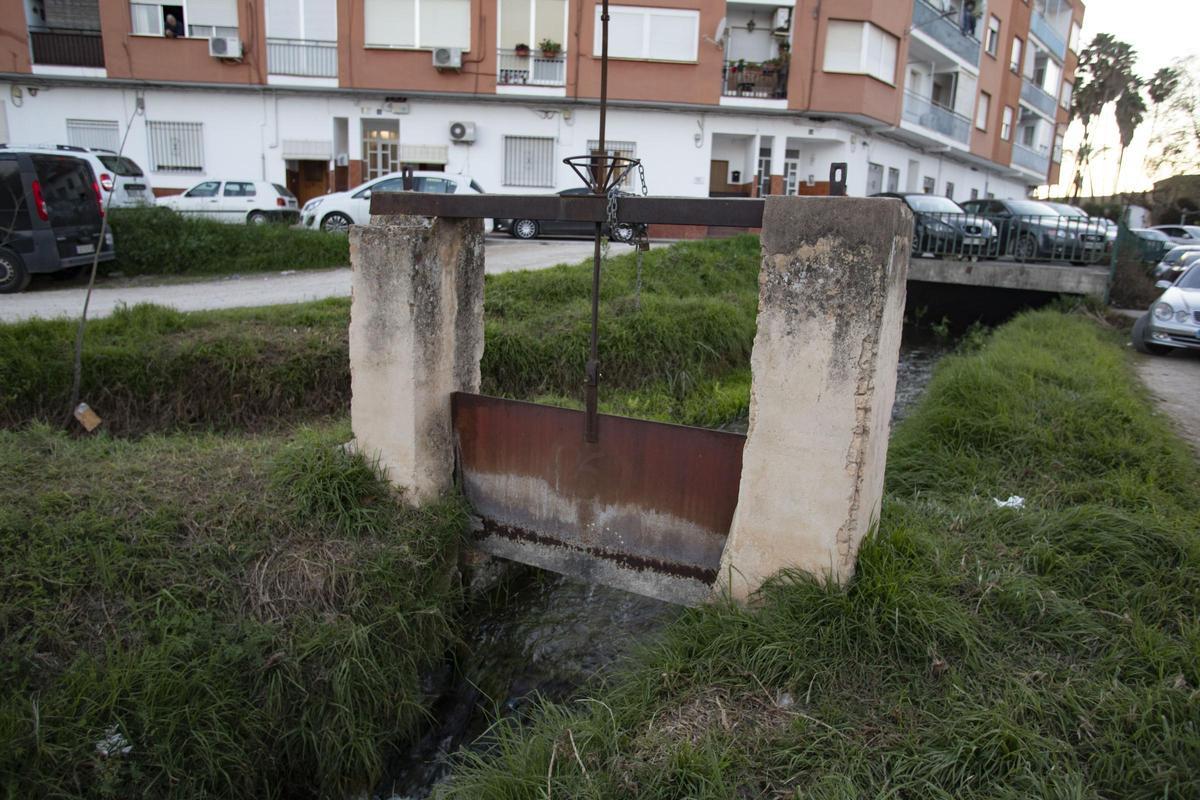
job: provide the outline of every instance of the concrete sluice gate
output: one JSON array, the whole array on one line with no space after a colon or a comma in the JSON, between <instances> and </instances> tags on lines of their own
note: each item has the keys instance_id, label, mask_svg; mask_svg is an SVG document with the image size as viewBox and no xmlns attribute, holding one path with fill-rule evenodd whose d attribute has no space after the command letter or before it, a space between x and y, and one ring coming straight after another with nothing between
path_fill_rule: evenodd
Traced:
<instances>
[{"instance_id":1,"label":"concrete sluice gate","mask_svg":"<svg viewBox=\"0 0 1200 800\"><path fill-rule=\"evenodd\" d=\"M479 218L376 214L371 225L351 230L352 300L350 331L353 429L359 451L377 462L410 504L421 505L460 484L476 516L475 540L484 552L668 601L696 605L724 591L744 601L776 570L792 567L831 581L851 577L859 545L878 518L899 353L912 220L902 203L888 199L770 196L760 204L762 255L757 330L751 358L752 380L749 430L744 435L599 414L596 442L585 436L585 412L479 395L483 331L484 248ZM422 196L409 193L402 206L418 208ZM671 199L646 197L665 209ZM456 214L443 200L437 213Z\"/></svg>"}]
</instances>

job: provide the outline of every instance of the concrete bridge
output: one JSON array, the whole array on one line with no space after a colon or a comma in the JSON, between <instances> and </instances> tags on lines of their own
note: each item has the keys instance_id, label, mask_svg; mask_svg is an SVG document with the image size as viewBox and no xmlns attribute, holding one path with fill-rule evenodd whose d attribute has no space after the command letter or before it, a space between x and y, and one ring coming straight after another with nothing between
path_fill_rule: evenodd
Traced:
<instances>
[{"instance_id":1,"label":"concrete bridge","mask_svg":"<svg viewBox=\"0 0 1200 800\"><path fill-rule=\"evenodd\" d=\"M981 287L1053 294L1089 295L1103 296L1109 279L1109 267L1105 264L1082 267L1052 264L981 260L977 262L919 258L912 258L909 265L908 281L971 287Z\"/></svg>"}]
</instances>

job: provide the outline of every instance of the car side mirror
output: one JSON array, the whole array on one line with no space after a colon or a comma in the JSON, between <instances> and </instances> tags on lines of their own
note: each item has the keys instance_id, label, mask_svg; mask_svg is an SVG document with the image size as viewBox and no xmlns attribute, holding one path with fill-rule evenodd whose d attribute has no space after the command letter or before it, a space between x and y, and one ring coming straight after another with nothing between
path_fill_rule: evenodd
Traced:
<instances>
[{"instance_id":1,"label":"car side mirror","mask_svg":"<svg viewBox=\"0 0 1200 800\"><path fill-rule=\"evenodd\" d=\"M360 195L361 199L370 199L372 193L370 189L366 190Z\"/></svg>"},{"instance_id":2,"label":"car side mirror","mask_svg":"<svg viewBox=\"0 0 1200 800\"><path fill-rule=\"evenodd\" d=\"M1167 280L1160 280L1155 283L1155 288L1159 289L1164 290L1168 289L1172 287L1172 282Z\"/></svg>"}]
</instances>

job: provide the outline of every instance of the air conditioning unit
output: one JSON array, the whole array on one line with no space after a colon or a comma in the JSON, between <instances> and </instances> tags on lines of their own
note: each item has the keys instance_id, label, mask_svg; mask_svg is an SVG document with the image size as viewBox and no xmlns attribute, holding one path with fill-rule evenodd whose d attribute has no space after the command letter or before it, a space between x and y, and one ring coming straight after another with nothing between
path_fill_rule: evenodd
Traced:
<instances>
[{"instance_id":1,"label":"air conditioning unit","mask_svg":"<svg viewBox=\"0 0 1200 800\"><path fill-rule=\"evenodd\" d=\"M432 62L434 67L440 70L445 69L452 69L457 70L462 68L462 54L463 52L461 48L453 48L441 47L433 49L432 54Z\"/></svg>"},{"instance_id":2,"label":"air conditioning unit","mask_svg":"<svg viewBox=\"0 0 1200 800\"><path fill-rule=\"evenodd\" d=\"M772 30L777 35L786 36L790 30L791 18L791 9L786 7L781 7L775 10L773 21Z\"/></svg>"},{"instance_id":3,"label":"air conditioning unit","mask_svg":"<svg viewBox=\"0 0 1200 800\"><path fill-rule=\"evenodd\" d=\"M476 138L476 125L472 122L452 122L449 131L451 142L468 144L474 142Z\"/></svg>"},{"instance_id":4,"label":"air conditioning unit","mask_svg":"<svg viewBox=\"0 0 1200 800\"><path fill-rule=\"evenodd\" d=\"M224 58L239 59L243 56L242 43L238 37L213 37L209 39L209 55L216 58Z\"/></svg>"},{"instance_id":5,"label":"air conditioning unit","mask_svg":"<svg viewBox=\"0 0 1200 800\"><path fill-rule=\"evenodd\" d=\"M340 167L344 167L349 165L349 158L348 153L338 153L335 157L334 161L336 166Z\"/></svg>"}]
</instances>

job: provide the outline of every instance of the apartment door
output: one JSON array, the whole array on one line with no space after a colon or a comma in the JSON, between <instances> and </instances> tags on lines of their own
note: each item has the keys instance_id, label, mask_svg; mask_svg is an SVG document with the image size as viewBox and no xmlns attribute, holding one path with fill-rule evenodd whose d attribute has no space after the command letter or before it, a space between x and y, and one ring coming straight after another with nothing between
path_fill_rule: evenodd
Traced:
<instances>
[{"instance_id":1,"label":"apartment door","mask_svg":"<svg viewBox=\"0 0 1200 800\"><path fill-rule=\"evenodd\" d=\"M727 179L729 168L729 160L712 160L710 163L710 196L720 196L728 193L728 188Z\"/></svg>"},{"instance_id":2,"label":"apartment door","mask_svg":"<svg viewBox=\"0 0 1200 800\"><path fill-rule=\"evenodd\" d=\"M883 165L875 163L869 163L868 167L867 186L866 194L869 196L878 193L882 191L884 170Z\"/></svg>"},{"instance_id":3,"label":"apartment door","mask_svg":"<svg viewBox=\"0 0 1200 800\"><path fill-rule=\"evenodd\" d=\"M301 208L308 200L326 193L327 162L315 160L298 160L290 163L287 172L287 187L296 197Z\"/></svg>"}]
</instances>

